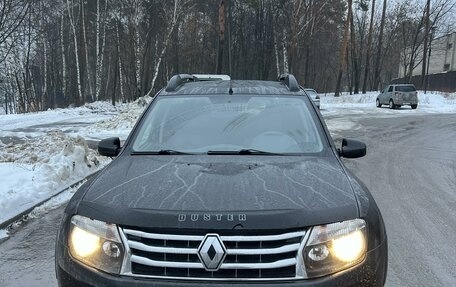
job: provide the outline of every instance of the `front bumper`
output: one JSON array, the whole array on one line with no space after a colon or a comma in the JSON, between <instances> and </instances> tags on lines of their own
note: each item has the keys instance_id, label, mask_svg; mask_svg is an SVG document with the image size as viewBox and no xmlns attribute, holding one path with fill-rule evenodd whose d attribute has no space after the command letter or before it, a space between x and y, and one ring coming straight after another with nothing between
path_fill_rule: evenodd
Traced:
<instances>
[{"instance_id":1,"label":"front bumper","mask_svg":"<svg viewBox=\"0 0 456 287\"><path fill-rule=\"evenodd\" d=\"M59 286L64 287L71 287L75 286L82 287L108 286L110 287L125 286L146 287L144 286L165 287L200 287L213 286L220 287L231 286L242 287L247 286L251 287L262 286L292 287L321 286L383 286L385 282L387 269L387 241L385 240L376 248L368 252L365 260L363 263L352 268L335 274L316 279L285 281L222 281L188 280L149 279L110 275L82 265L71 258L66 247L60 242L57 243L56 254L56 273Z\"/></svg>"}]
</instances>

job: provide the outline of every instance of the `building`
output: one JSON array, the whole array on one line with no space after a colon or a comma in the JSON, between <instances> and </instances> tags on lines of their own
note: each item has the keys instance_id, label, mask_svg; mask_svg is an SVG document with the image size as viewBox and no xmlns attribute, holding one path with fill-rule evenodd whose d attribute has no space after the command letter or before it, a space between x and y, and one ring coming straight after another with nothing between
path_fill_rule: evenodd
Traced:
<instances>
[{"instance_id":1,"label":"building","mask_svg":"<svg viewBox=\"0 0 456 287\"><path fill-rule=\"evenodd\" d=\"M435 74L452 71L456 71L456 32L452 32L443 36L433 39L431 43L431 55L429 61L429 74ZM422 71L422 64L420 63L413 71L412 76L417 76L421 75ZM399 68L399 78L405 77L404 65L401 61ZM422 54L423 48L422 46L418 49L418 53L416 58L417 62L422 61Z\"/></svg>"}]
</instances>

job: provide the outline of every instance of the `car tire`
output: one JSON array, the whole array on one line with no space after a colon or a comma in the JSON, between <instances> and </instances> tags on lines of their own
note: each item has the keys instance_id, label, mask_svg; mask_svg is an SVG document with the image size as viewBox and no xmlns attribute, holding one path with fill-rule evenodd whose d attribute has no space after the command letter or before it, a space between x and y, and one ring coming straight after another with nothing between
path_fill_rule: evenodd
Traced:
<instances>
[{"instance_id":1,"label":"car tire","mask_svg":"<svg viewBox=\"0 0 456 287\"><path fill-rule=\"evenodd\" d=\"M396 105L394 103L392 99L390 99L389 104L389 108L391 109L395 109L396 107Z\"/></svg>"},{"instance_id":2,"label":"car tire","mask_svg":"<svg viewBox=\"0 0 456 287\"><path fill-rule=\"evenodd\" d=\"M378 98L376 100L376 107L379 108L382 106Z\"/></svg>"},{"instance_id":3,"label":"car tire","mask_svg":"<svg viewBox=\"0 0 456 287\"><path fill-rule=\"evenodd\" d=\"M417 104L413 105L411 105L412 110L413 109L416 109L417 108Z\"/></svg>"}]
</instances>

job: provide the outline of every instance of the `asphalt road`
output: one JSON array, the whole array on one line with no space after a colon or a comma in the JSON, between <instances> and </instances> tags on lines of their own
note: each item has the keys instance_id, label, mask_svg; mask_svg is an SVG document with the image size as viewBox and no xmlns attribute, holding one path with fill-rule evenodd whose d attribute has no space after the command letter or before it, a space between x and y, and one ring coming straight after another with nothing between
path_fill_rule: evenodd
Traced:
<instances>
[{"instance_id":1,"label":"asphalt road","mask_svg":"<svg viewBox=\"0 0 456 287\"><path fill-rule=\"evenodd\" d=\"M387 281L387 286L456 286L456 115L439 115L403 116L396 118L376 118L354 115L349 118L356 123L353 129L338 133L337 137L356 138L366 142L368 146L368 155L364 158L346 161L347 166L369 187L383 214L387 229L389 242L389 267ZM64 207L60 207L41 218L29 222L0 245L0 286L50 286L56 286L54 270L54 241L60 218ZM331 116L329 120L338 120L337 116Z\"/></svg>"}]
</instances>

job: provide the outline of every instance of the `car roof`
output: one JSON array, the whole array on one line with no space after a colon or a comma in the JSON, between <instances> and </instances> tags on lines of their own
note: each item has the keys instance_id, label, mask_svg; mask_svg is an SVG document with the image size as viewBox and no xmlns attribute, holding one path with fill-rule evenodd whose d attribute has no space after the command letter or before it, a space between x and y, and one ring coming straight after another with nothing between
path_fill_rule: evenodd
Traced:
<instances>
[{"instance_id":1,"label":"car roof","mask_svg":"<svg viewBox=\"0 0 456 287\"><path fill-rule=\"evenodd\" d=\"M164 88L160 93L160 95L226 95L230 94L237 95L235 94L250 95L304 95L304 91L300 90L295 92L289 90L286 84L282 81L270 81L248 80L216 80L214 81L196 81L188 82L179 86L174 91L168 91ZM231 88L232 93L229 92Z\"/></svg>"}]
</instances>

